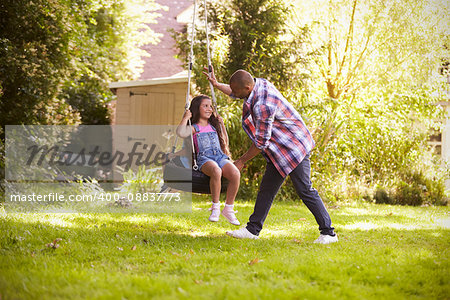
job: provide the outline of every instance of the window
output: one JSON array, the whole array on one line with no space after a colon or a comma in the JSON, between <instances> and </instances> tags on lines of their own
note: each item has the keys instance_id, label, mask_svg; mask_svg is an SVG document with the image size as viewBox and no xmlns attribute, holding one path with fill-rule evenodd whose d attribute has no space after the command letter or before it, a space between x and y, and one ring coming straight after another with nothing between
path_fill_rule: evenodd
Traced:
<instances>
[{"instance_id":1,"label":"window","mask_svg":"<svg viewBox=\"0 0 450 300\"><path fill-rule=\"evenodd\" d=\"M434 153L437 155L441 156L442 154L442 132L441 132L437 130L432 130L428 143L432 148Z\"/></svg>"}]
</instances>

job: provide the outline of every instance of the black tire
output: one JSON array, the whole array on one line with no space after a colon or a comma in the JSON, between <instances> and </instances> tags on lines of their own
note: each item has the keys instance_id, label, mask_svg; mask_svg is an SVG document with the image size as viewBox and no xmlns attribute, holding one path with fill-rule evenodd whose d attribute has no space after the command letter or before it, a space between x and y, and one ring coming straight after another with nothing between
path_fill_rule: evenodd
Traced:
<instances>
[{"instance_id":1,"label":"black tire","mask_svg":"<svg viewBox=\"0 0 450 300\"><path fill-rule=\"evenodd\" d=\"M187 191L186 186L189 186L189 183L192 184L192 190L188 191L189 192L204 194L209 194L211 193L209 184L210 178L206 175L200 171L186 168L179 166L172 162L170 162L164 166L163 178L165 185L175 189L180 190ZM228 185L228 180L222 177L221 193L225 193Z\"/></svg>"}]
</instances>

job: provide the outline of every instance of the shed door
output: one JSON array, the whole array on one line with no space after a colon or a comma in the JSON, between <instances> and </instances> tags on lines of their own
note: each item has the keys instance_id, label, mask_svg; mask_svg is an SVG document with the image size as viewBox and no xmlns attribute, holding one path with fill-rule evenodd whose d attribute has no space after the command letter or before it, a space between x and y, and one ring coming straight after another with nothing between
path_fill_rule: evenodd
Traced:
<instances>
[{"instance_id":1,"label":"shed door","mask_svg":"<svg viewBox=\"0 0 450 300\"><path fill-rule=\"evenodd\" d=\"M143 125L171 125L176 123L174 115L175 95L174 93L153 93L147 92L146 95L135 95L127 97L124 99L118 99L122 103L118 103L117 116L116 124Z\"/></svg>"}]
</instances>

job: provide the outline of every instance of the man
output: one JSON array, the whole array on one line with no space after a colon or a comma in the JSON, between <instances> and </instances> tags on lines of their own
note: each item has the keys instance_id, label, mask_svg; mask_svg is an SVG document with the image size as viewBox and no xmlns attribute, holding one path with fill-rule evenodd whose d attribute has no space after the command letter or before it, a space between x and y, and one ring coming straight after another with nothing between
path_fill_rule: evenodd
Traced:
<instances>
[{"instance_id":1,"label":"man","mask_svg":"<svg viewBox=\"0 0 450 300\"><path fill-rule=\"evenodd\" d=\"M209 74L204 72L213 86L231 97L244 99L243 108L242 124L243 128L253 143L246 153L234 162L240 171L246 163L261 152L267 162L266 170L262 180L255 204L254 211L250 217L247 226L234 231L227 231L228 235L237 238L257 239L270 209L274 198L285 179L289 175L299 196L314 216L319 226L320 236L314 243L328 244L339 241L331 224L331 219L318 193L312 186L310 178L310 165L309 154L314 146L314 142L300 115L294 108L268 80L260 78L253 78L251 74L243 70L238 70L232 75L228 84L218 83L213 71Z\"/></svg>"}]
</instances>

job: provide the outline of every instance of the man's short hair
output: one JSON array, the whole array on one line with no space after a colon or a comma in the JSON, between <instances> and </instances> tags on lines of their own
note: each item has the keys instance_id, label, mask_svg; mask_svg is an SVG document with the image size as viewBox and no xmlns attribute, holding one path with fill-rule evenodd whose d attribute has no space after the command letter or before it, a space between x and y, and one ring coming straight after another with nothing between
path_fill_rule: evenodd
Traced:
<instances>
[{"instance_id":1,"label":"man's short hair","mask_svg":"<svg viewBox=\"0 0 450 300\"><path fill-rule=\"evenodd\" d=\"M254 84L254 80L252 75L248 72L244 70L240 69L233 73L231 77L230 78L230 85L233 84L237 84L239 88L244 88L247 86L251 86Z\"/></svg>"}]
</instances>

